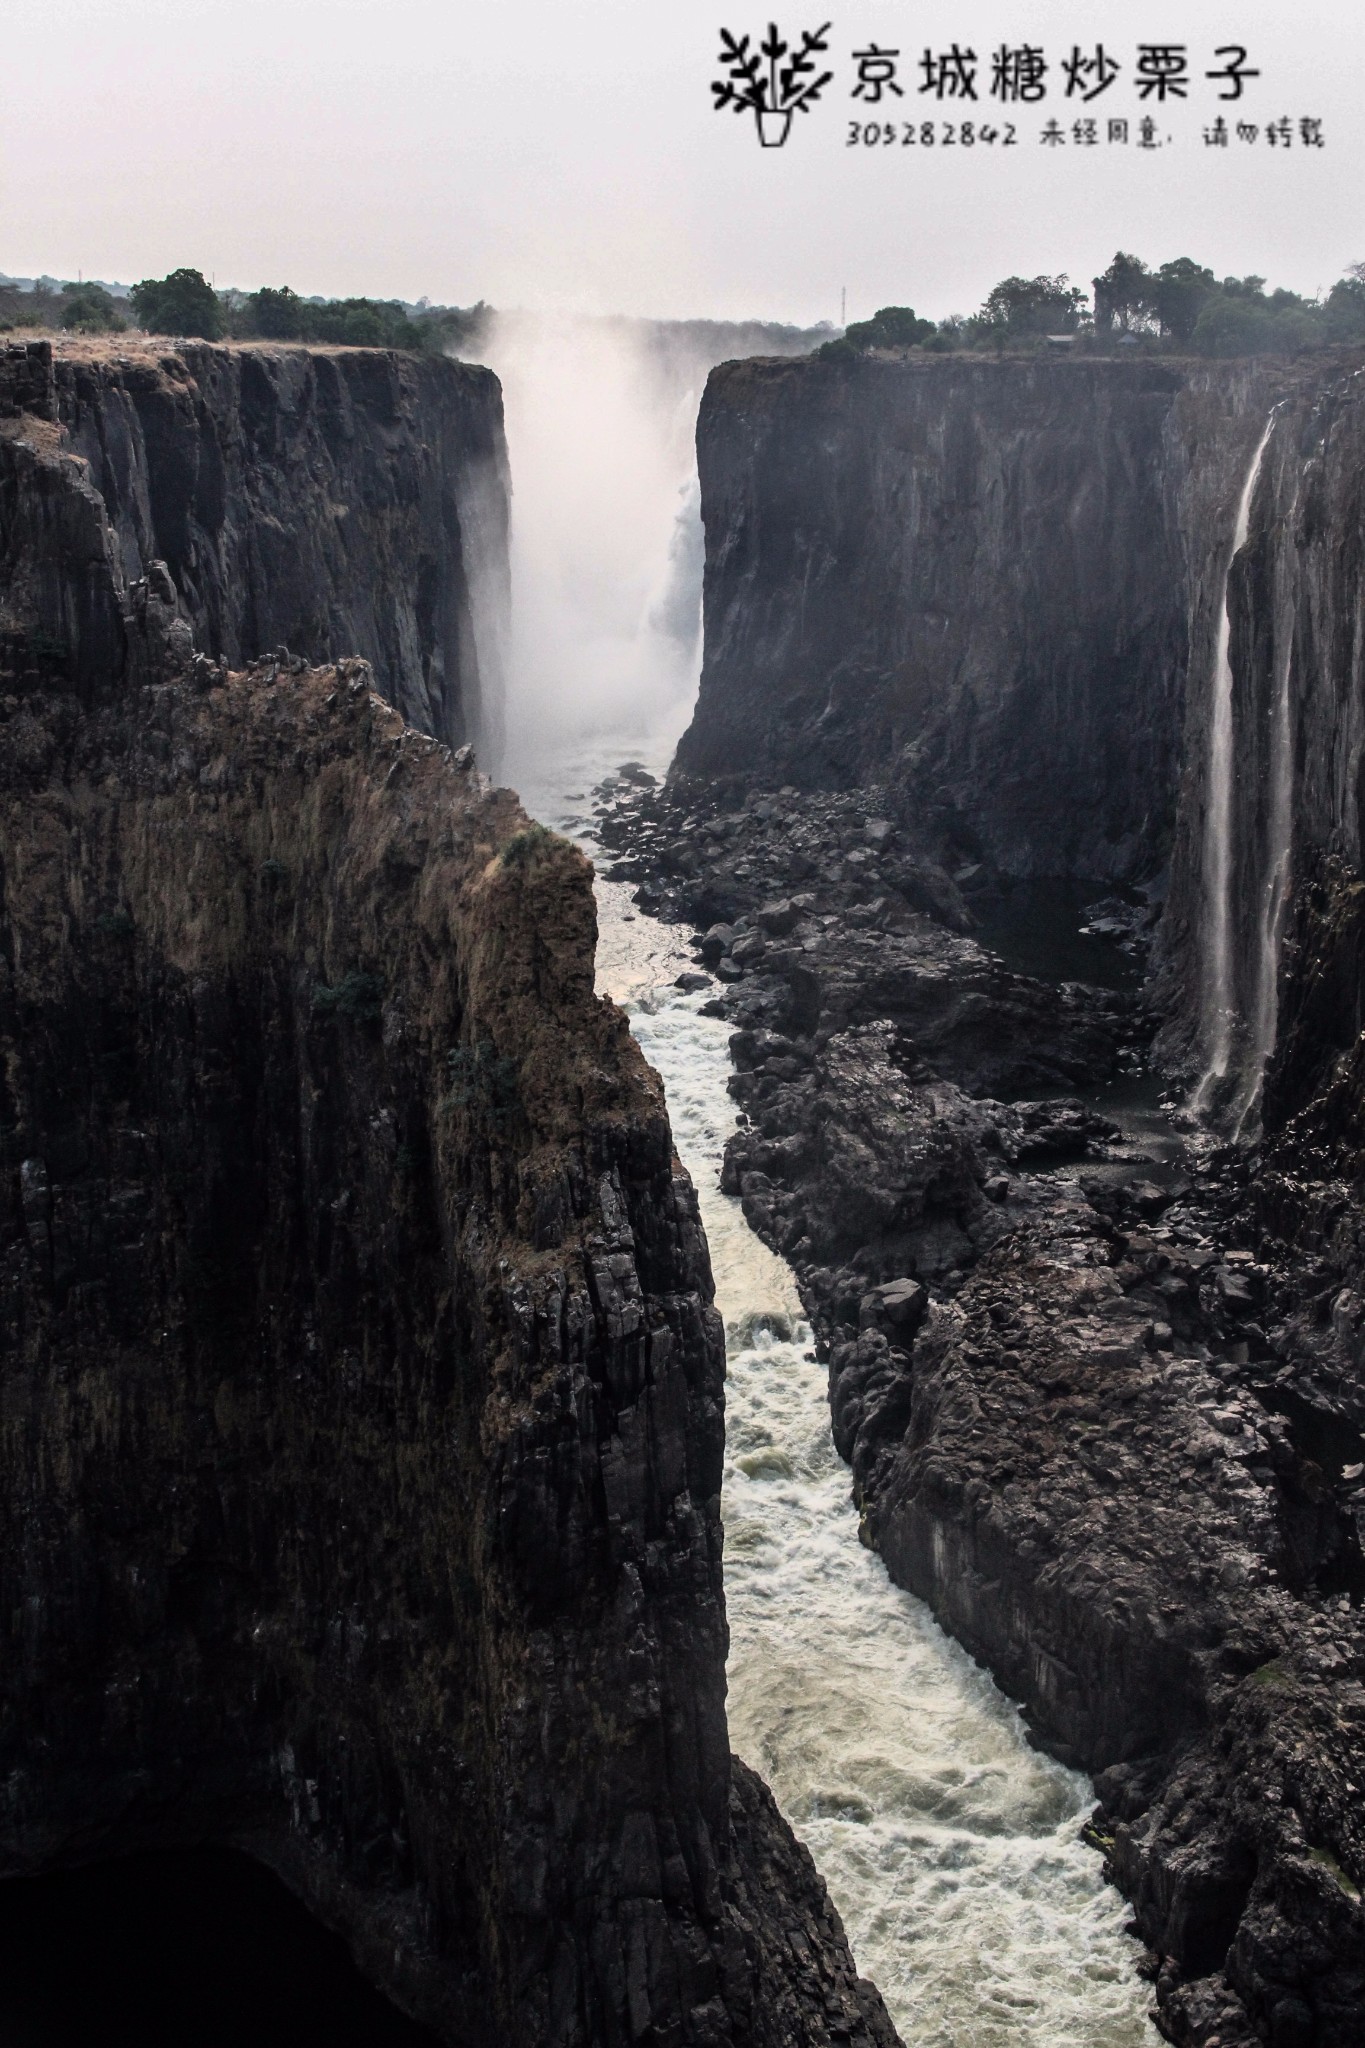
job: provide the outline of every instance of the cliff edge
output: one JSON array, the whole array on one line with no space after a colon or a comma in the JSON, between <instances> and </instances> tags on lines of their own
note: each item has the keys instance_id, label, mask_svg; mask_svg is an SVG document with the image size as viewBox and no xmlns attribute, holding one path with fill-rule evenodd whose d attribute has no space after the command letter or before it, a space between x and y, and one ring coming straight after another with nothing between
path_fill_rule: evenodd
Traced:
<instances>
[{"instance_id":1,"label":"cliff edge","mask_svg":"<svg viewBox=\"0 0 1365 2048\"><path fill-rule=\"evenodd\" d=\"M355 655L370 661L380 690L417 729L489 752L497 742L502 695L501 636L506 594L507 476L500 387L491 371L442 357L360 348L78 339L0 347L0 431L71 459L104 505L119 571L128 585L154 575L206 654L236 667L284 648L313 662ZM96 673L108 666L104 649L89 650Z\"/></svg>"}]
</instances>

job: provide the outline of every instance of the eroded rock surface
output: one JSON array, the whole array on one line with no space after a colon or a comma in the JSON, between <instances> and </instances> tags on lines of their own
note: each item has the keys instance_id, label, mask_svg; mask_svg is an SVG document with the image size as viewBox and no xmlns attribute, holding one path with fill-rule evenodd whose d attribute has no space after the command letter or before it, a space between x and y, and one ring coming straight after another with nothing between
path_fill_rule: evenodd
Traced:
<instances>
[{"instance_id":1,"label":"eroded rock surface","mask_svg":"<svg viewBox=\"0 0 1365 2048\"><path fill-rule=\"evenodd\" d=\"M448 748L404 723L358 660L309 669L297 655L234 672L196 648L178 588L152 575L129 584L103 501L57 431L0 436L0 880L0 1462L3 1466L0 1876L187 1840L233 1842L263 1859L349 1940L366 1974L451 2043L895 2045L877 1993L859 1981L821 1883L758 1783L727 1755L720 1542L724 1346L692 1190L673 1156L662 1092L614 1007L593 995L595 920L589 866Z\"/></svg>"},{"instance_id":2,"label":"eroded rock surface","mask_svg":"<svg viewBox=\"0 0 1365 2048\"><path fill-rule=\"evenodd\" d=\"M1355 1792L1365 1770L1361 1424L1358 1366L1365 1316L1352 1287L1353 1066L1328 1060L1330 997L1309 1006L1289 1032L1305 1074L1330 1075L1338 1110L1314 1097L1282 1144L1257 1157L1152 1157L1096 1100L1143 1048L1155 1019L1121 958L1113 989L1024 976L974 936L1009 877L943 871L938 915L912 906L898 876L935 870L885 790L816 797L762 790L707 820L696 783L659 790L631 771L605 793L602 834L650 907L695 924L698 976L713 978L713 1003L735 1021L733 1091L743 1114L724 1171L752 1226L794 1263L829 1369L834 1438L851 1467L867 1540L1027 1708L1040 1741L1098 1777L1098 1834L1146 1941L1162 2028L1187 2048L1269 2041L1353 2042L1365 2002L1364 1851ZM1346 873L1319 898L1318 951L1348 978L1360 920ZM1138 908L1094 918L1139 961L1152 920Z\"/></svg>"},{"instance_id":3,"label":"eroded rock surface","mask_svg":"<svg viewBox=\"0 0 1365 2048\"><path fill-rule=\"evenodd\" d=\"M1100 1834L1148 1943L1161 2027L1185 2048L1354 2044L1365 2022L1365 1848L1358 1819L1365 1776L1365 1371L1360 724L1362 402L1359 356L1258 364L927 361L728 365L712 376L699 434L707 540L706 659L697 711L665 790L610 792L646 904L697 925L698 963L736 1024L734 1091L745 1115L726 1169L752 1223L795 1262L829 1364L835 1437L850 1460L869 1541L1024 1701L1041 1740L1097 1774ZM1031 874L1095 878L1071 907L1153 973L1101 991L1073 954L1024 975L1011 955ZM1200 1093L1212 1131L1177 1113L1147 1157L1153 1123L1110 1110L1110 1085L1149 1039L1183 1096L1208 1062L1213 1012L1232 1014L1227 1070ZM1232 694L1224 836L1210 740L1225 600ZM1228 932L1226 985L1212 986L1210 931ZM1236 506L1247 490L1246 545L1233 555Z\"/></svg>"},{"instance_id":4,"label":"eroded rock surface","mask_svg":"<svg viewBox=\"0 0 1365 2048\"><path fill-rule=\"evenodd\" d=\"M1141 878L1162 860L1174 823L1189 663L1212 645L1213 592L1229 505L1272 402L1296 381L1286 367L1094 360L996 362L953 356L852 362L751 360L723 365L709 379L697 432L707 550L705 656L697 712L679 747L675 773L825 790L888 780L912 793L916 809L976 835L985 853L1016 874Z\"/></svg>"},{"instance_id":5,"label":"eroded rock surface","mask_svg":"<svg viewBox=\"0 0 1365 2048\"><path fill-rule=\"evenodd\" d=\"M453 744L494 745L501 715L501 612L506 583L507 478L500 389L491 371L440 357L371 349L73 339L0 347L0 435L59 458L99 497L121 579L149 586L185 623L203 654L236 666L283 649L314 662L350 655L369 659L379 688L413 725ZM32 613L1 624L28 637L21 654L55 636L97 677L122 655L95 632L58 631L57 587L50 582ZM7 543L53 563L40 506L13 504L5 519ZM66 580L65 602L80 605L80 584ZM64 518L79 516L67 490ZM9 594L23 587L11 571Z\"/></svg>"}]
</instances>

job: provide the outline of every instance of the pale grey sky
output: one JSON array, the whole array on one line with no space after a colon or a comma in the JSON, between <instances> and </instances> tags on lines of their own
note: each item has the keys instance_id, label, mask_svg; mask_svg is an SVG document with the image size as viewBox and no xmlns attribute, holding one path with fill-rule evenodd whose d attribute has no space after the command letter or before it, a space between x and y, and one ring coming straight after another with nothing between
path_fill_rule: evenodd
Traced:
<instances>
[{"instance_id":1,"label":"pale grey sky","mask_svg":"<svg viewBox=\"0 0 1365 2048\"><path fill-rule=\"evenodd\" d=\"M837 319L844 285L851 319L893 300L932 314L971 309L1004 273L1064 270L1085 283L1120 245L1158 263L1178 254L1313 292L1365 254L1365 9L1321 0L1090 0L820 0L443 0L6 0L0 99L0 271L137 278L189 262L229 284L292 283L298 290L660 314ZM1163 147L1040 145L1040 124L1054 112L1068 130L1079 109L1054 87L1043 105L1019 109L1016 147L848 147L855 51L873 42L902 52L897 119L957 116L916 93L922 51L1035 43L1057 64L1075 44L1104 43L1125 69L1088 113L1138 118L1132 71L1138 43L1186 43L1193 73L1189 100L1166 111ZM787 33L829 22L833 83L780 149L760 149L751 117L711 111L718 27L761 32L772 14ZM1218 88L1201 77L1217 44L1245 44L1262 74L1228 115L1250 121L1322 119L1327 147L1203 144ZM1015 113L987 97L984 61L977 122Z\"/></svg>"}]
</instances>

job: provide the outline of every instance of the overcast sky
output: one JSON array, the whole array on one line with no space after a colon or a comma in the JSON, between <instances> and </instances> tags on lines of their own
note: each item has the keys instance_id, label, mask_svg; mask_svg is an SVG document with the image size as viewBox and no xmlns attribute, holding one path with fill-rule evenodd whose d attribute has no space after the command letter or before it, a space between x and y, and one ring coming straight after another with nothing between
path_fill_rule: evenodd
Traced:
<instances>
[{"instance_id":1,"label":"overcast sky","mask_svg":"<svg viewBox=\"0 0 1365 2048\"><path fill-rule=\"evenodd\" d=\"M837 320L844 286L851 319L893 300L934 315L971 310L1002 274L1063 271L1086 283L1120 245L1156 263L1180 254L1312 293L1365 252L1365 7L1314 0L1091 0L953 0L780 0L373 0L6 0L0 98L0 272L135 279L191 263L225 284L289 283L301 291L677 315ZM781 148L760 148L753 116L712 111L719 28L761 33L772 13L787 35L829 23L831 83ZM978 53L976 123L1016 120L1017 144L847 145L851 119L960 119L964 106L920 94L920 58L958 43ZM1052 65L1044 102L1008 108L989 96L990 55L999 47L1040 46ZM1186 44L1191 80L1187 101L1143 105L1134 88L1138 44ZM1064 97L1063 58L1100 40L1124 68L1091 108ZM873 110L852 98L856 50L898 49L904 97ZM1237 105L1218 106L1214 49L1240 43L1261 73ZM1258 126L1256 140L1209 148L1202 135L1218 114ZM1139 150L1135 123L1145 110L1157 119L1161 148ZM1093 148L1070 139L1081 111L1101 124ZM1290 117L1291 146L1268 146L1264 124ZM1304 148L1297 124L1320 119L1326 147ZM1045 146L1038 133L1054 114L1067 141ZM1108 121L1129 118L1129 143L1107 141Z\"/></svg>"}]
</instances>

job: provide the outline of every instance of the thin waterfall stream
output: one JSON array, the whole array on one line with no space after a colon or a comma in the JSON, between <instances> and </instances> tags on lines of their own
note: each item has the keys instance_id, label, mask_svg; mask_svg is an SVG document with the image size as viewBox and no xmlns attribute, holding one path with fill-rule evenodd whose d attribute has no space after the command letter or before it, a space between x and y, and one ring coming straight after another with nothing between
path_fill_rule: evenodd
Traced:
<instances>
[{"instance_id":1,"label":"thin waterfall stream","mask_svg":"<svg viewBox=\"0 0 1365 2048\"><path fill-rule=\"evenodd\" d=\"M1203 919L1204 951L1201 976L1202 1037L1206 1064L1190 1106L1201 1117L1213 1107L1232 1062L1237 1021L1233 936L1233 794L1235 770L1235 678L1232 666L1230 601L1232 569L1247 540L1253 499L1278 412L1276 407L1269 415L1246 474L1238 502L1230 551L1224 574L1214 660L1204 832L1203 873Z\"/></svg>"},{"instance_id":2,"label":"thin waterfall stream","mask_svg":"<svg viewBox=\"0 0 1365 2048\"><path fill-rule=\"evenodd\" d=\"M1274 694L1270 715L1267 839L1261 895L1255 981L1250 1018L1250 1036L1239 1106L1238 1137L1259 1135L1261 1098L1266 1072L1277 1041L1279 970L1292 870L1294 760L1291 691L1294 639L1294 550L1278 544L1272 570ZM1298 491L1297 483L1286 520L1277 522L1277 532L1292 524Z\"/></svg>"}]
</instances>

